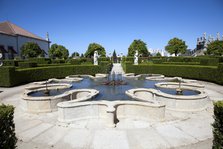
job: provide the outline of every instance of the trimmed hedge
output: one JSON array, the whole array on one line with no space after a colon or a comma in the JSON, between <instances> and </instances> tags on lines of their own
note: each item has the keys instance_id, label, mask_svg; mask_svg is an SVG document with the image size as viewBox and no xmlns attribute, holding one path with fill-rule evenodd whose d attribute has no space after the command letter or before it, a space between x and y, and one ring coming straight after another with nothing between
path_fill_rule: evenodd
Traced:
<instances>
[{"instance_id":1,"label":"trimmed hedge","mask_svg":"<svg viewBox=\"0 0 223 149\"><path fill-rule=\"evenodd\" d=\"M198 62L163 62L162 64L176 65L200 65L200 63Z\"/></svg>"},{"instance_id":2,"label":"trimmed hedge","mask_svg":"<svg viewBox=\"0 0 223 149\"><path fill-rule=\"evenodd\" d=\"M25 62L22 60L3 60L3 66L18 66L18 63L21 62Z\"/></svg>"},{"instance_id":3,"label":"trimmed hedge","mask_svg":"<svg viewBox=\"0 0 223 149\"><path fill-rule=\"evenodd\" d=\"M49 58L30 58L29 60L28 58L28 62L34 62L38 64L50 64L51 63L51 59Z\"/></svg>"},{"instance_id":4,"label":"trimmed hedge","mask_svg":"<svg viewBox=\"0 0 223 149\"><path fill-rule=\"evenodd\" d=\"M53 59L51 60L52 64L60 64L65 63L65 60L63 59Z\"/></svg>"},{"instance_id":5,"label":"trimmed hedge","mask_svg":"<svg viewBox=\"0 0 223 149\"><path fill-rule=\"evenodd\" d=\"M213 144L212 148L215 149L222 149L223 147L223 101L219 101L214 103L214 123L212 124L213 128Z\"/></svg>"},{"instance_id":6,"label":"trimmed hedge","mask_svg":"<svg viewBox=\"0 0 223 149\"><path fill-rule=\"evenodd\" d=\"M13 118L14 116L14 107L12 106L0 105L0 148L3 149L12 149L16 148L16 144L17 140L15 133L15 126Z\"/></svg>"},{"instance_id":7,"label":"trimmed hedge","mask_svg":"<svg viewBox=\"0 0 223 149\"><path fill-rule=\"evenodd\" d=\"M110 67L110 63L106 62L104 62L100 64L102 65L95 66L91 64L92 65L65 65L46 67L38 67L19 69L15 69L15 67L1 67L0 70L0 86L7 87L9 87L19 85L25 83L44 80L51 78L63 78L69 75L82 74L87 74L94 75L97 73L106 73L108 72Z\"/></svg>"},{"instance_id":8,"label":"trimmed hedge","mask_svg":"<svg viewBox=\"0 0 223 149\"><path fill-rule=\"evenodd\" d=\"M219 65L219 67L213 66L209 66L189 65L170 65L164 64L138 65L127 64L123 64L124 68L123 66L125 72L128 73L144 74L153 73L163 74L167 76L177 76L187 78L202 80L206 81L213 82L220 84L223 84L223 80L222 65Z\"/></svg>"},{"instance_id":9,"label":"trimmed hedge","mask_svg":"<svg viewBox=\"0 0 223 149\"><path fill-rule=\"evenodd\" d=\"M107 61L99 61L100 68L100 72L103 73L109 73L111 71L112 67L111 63Z\"/></svg>"},{"instance_id":10,"label":"trimmed hedge","mask_svg":"<svg viewBox=\"0 0 223 149\"><path fill-rule=\"evenodd\" d=\"M217 66L219 62L219 59L217 58L200 58L200 65L204 65L208 66L206 65L211 66Z\"/></svg>"},{"instance_id":11,"label":"trimmed hedge","mask_svg":"<svg viewBox=\"0 0 223 149\"><path fill-rule=\"evenodd\" d=\"M22 68L26 68L37 67L37 63L35 62L19 62L19 67Z\"/></svg>"},{"instance_id":12,"label":"trimmed hedge","mask_svg":"<svg viewBox=\"0 0 223 149\"><path fill-rule=\"evenodd\" d=\"M195 64L199 65L212 66L217 66L219 62L221 62L223 58L219 57L150 57L149 59L155 64L171 64L178 63L180 65L186 64L187 65L195 65Z\"/></svg>"},{"instance_id":13,"label":"trimmed hedge","mask_svg":"<svg viewBox=\"0 0 223 149\"><path fill-rule=\"evenodd\" d=\"M81 59L71 59L69 60L70 64L75 65L80 65L82 63Z\"/></svg>"},{"instance_id":14,"label":"trimmed hedge","mask_svg":"<svg viewBox=\"0 0 223 149\"><path fill-rule=\"evenodd\" d=\"M7 87L12 85L10 84L14 84L13 82L13 78L17 77L16 76L15 69L15 67L9 66L2 66L4 67L0 67L0 86Z\"/></svg>"}]
</instances>

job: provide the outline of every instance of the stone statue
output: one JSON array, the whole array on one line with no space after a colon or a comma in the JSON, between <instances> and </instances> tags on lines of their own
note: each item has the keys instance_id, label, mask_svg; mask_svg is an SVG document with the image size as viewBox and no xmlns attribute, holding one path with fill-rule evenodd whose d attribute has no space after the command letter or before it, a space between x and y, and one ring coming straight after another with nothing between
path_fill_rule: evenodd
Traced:
<instances>
[{"instance_id":1,"label":"stone statue","mask_svg":"<svg viewBox=\"0 0 223 149\"><path fill-rule=\"evenodd\" d=\"M217 40L220 40L220 34L221 33L217 32Z\"/></svg>"},{"instance_id":2,"label":"stone statue","mask_svg":"<svg viewBox=\"0 0 223 149\"><path fill-rule=\"evenodd\" d=\"M206 32L204 32L203 37L205 41L206 39Z\"/></svg>"},{"instance_id":3,"label":"stone statue","mask_svg":"<svg viewBox=\"0 0 223 149\"><path fill-rule=\"evenodd\" d=\"M2 63L1 58L3 58L3 55L4 54L0 53L0 67L3 66L3 61Z\"/></svg>"},{"instance_id":4,"label":"stone statue","mask_svg":"<svg viewBox=\"0 0 223 149\"><path fill-rule=\"evenodd\" d=\"M98 52L96 51L94 51L94 65L98 65Z\"/></svg>"},{"instance_id":5,"label":"stone statue","mask_svg":"<svg viewBox=\"0 0 223 149\"><path fill-rule=\"evenodd\" d=\"M138 50L136 50L134 57L134 65L138 65Z\"/></svg>"}]
</instances>

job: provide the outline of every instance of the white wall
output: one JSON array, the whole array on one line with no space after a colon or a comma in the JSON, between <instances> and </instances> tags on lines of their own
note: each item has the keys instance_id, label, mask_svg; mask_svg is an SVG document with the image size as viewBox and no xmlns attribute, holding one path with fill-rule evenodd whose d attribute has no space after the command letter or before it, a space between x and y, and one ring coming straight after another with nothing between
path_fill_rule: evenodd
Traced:
<instances>
[{"instance_id":1,"label":"white wall","mask_svg":"<svg viewBox=\"0 0 223 149\"><path fill-rule=\"evenodd\" d=\"M46 41L39 40L35 39L22 36L18 36L18 44L19 50L21 48L24 43L29 42L33 42L37 43L40 47L42 49L48 54L48 49L49 51L48 46L48 42Z\"/></svg>"},{"instance_id":2,"label":"white wall","mask_svg":"<svg viewBox=\"0 0 223 149\"><path fill-rule=\"evenodd\" d=\"M48 55L48 49L49 50L48 46L48 42L47 41L35 39L27 37L21 36L12 36L4 34L0 34L0 45L3 45L6 50L8 50L8 46L12 46L19 56L20 54L20 49L24 43L30 42L34 42L38 44L42 50L43 49ZM17 43L17 38L18 40L18 46ZM7 54L5 55L6 57L7 59ZM49 56L47 55L46 55L47 58Z\"/></svg>"}]
</instances>

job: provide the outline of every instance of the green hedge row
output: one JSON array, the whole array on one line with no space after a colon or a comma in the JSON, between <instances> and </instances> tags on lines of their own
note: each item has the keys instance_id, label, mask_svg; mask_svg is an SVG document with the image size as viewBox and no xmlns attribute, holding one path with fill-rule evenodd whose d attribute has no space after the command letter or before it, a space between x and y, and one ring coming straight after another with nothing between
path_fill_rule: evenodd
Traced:
<instances>
[{"instance_id":1,"label":"green hedge row","mask_svg":"<svg viewBox=\"0 0 223 149\"><path fill-rule=\"evenodd\" d=\"M174 64L176 63L180 65L199 65L212 66L216 66L220 63L223 62L223 57L210 57L204 56L202 57L139 57L139 63L153 62L155 64ZM123 62L127 62L128 61L133 63L134 61L134 57L124 57L123 60Z\"/></svg>"},{"instance_id":2,"label":"green hedge row","mask_svg":"<svg viewBox=\"0 0 223 149\"><path fill-rule=\"evenodd\" d=\"M219 101L215 103L214 104L214 123L212 124L213 128L213 144L212 148L215 149L222 149L223 147L223 101Z\"/></svg>"},{"instance_id":3,"label":"green hedge row","mask_svg":"<svg viewBox=\"0 0 223 149\"><path fill-rule=\"evenodd\" d=\"M18 66L21 68L26 68L37 67L37 63L35 62L19 62Z\"/></svg>"},{"instance_id":4,"label":"green hedge row","mask_svg":"<svg viewBox=\"0 0 223 149\"><path fill-rule=\"evenodd\" d=\"M166 76L177 76L187 78L202 80L206 81L213 82L220 84L223 84L223 67L220 63L218 67L214 66L208 66L188 65L170 65L164 64L136 65L129 64L124 63L123 66L125 72L128 73L144 74L153 73L163 74Z\"/></svg>"},{"instance_id":5,"label":"green hedge row","mask_svg":"<svg viewBox=\"0 0 223 149\"><path fill-rule=\"evenodd\" d=\"M63 78L69 75L82 74L88 74L93 75L97 73L106 73L109 71L110 67L110 63L106 62L102 62L102 64L97 66L92 65L68 65L45 67L23 68L25 69L15 69L15 67L0 67L0 86L7 87L19 85L25 83L36 81L45 80L51 78Z\"/></svg>"},{"instance_id":6,"label":"green hedge row","mask_svg":"<svg viewBox=\"0 0 223 149\"><path fill-rule=\"evenodd\" d=\"M0 86L7 87L7 86L11 86L11 84L15 84L13 82L13 78L19 77L17 75L16 77L15 68L16 67L10 66L3 66L5 67L0 67Z\"/></svg>"},{"instance_id":7,"label":"green hedge row","mask_svg":"<svg viewBox=\"0 0 223 149\"><path fill-rule=\"evenodd\" d=\"M209 58L201 57L189 58L181 57L183 58L178 57L174 58L170 57L170 58L163 57L163 58L156 59L152 59L152 62L155 64L172 64L176 63L180 65L197 65L195 64L199 65L212 66L216 66L218 65L220 61L219 62L219 58Z\"/></svg>"},{"instance_id":8,"label":"green hedge row","mask_svg":"<svg viewBox=\"0 0 223 149\"><path fill-rule=\"evenodd\" d=\"M100 68L100 72L103 73L109 73L110 72L112 68L112 64L110 62L106 61L99 61Z\"/></svg>"},{"instance_id":9,"label":"green hedge row","mask_svg":"<svg viewBox=\"0 0 223 149\"><path fill-rule=\"evenodd\" d=\"M93 59L89 58L82 58L80 59L69 59L67 62L73 65L77 65L86 64L93 64Z\"/></svg>"},{"instance_id":10,"label":"green hedge row","mask_svg":"<svg viewBox=\"0 0 223 149\"><path fill-rule=\"evenodd\" d=\"M12 149L16 148L16 144L17 140L15 133L15 126L13 118L14 116L14 107L12 106L0 105L0 148L3 149Z\"/></svg>"},{"instance_id":11,"label":"green hedge row","mask_svg":"<svg viewBox=\"0 0 223 149\"><path fill-rule=\"evenodd\" d=\"M49 58L31 58L26 61L31 62L33 62L39 64L51 64L52 62L53 61Z\"/></svg>"},{"instance_id":12,"label":"green hedge row","mask_svg":"<svg viewBox=\"0 0 223 149\"><path fill-rule=\"evenodd\" d=\"M3 65L6 66L18 66L18 63L21 62L25 62L22 60L3 60Z\"/></svg>"}]
</instances>

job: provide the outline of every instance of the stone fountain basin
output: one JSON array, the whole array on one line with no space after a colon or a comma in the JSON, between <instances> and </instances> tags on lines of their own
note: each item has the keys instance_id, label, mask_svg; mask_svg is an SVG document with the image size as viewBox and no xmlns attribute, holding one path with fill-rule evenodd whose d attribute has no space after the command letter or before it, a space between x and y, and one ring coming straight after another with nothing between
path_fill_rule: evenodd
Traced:
<instances>
[{"instance_id":1,"label":"stone fountain basin","mask_svg":"<svg viewBox=\"0 0 223 149\"><path fill-rule=\"evenodd\" d=\"M185 83L180 83L181 88L192 90L196 90L197 88L201 89L204 89L205 86L194 82L189 82ZM166 88L175 89L179 88L179 83L177 82L162 82L160 83L156 83L155 86L159 88Z\"/></svg>"},{"instance_id":2,"label":"stone fountain basin","mask_svg":"<svg viewBox=\"0 0 223 149\"><path fill-rule=\"evenodd\" d=\"M88 100L92 99L95 96L99 93L99 91L92 89L76 89L68 91L65 92L59 95L53 96L46 96L34 97L29 95L33 93L33 92L42 91L46 90L44 89L40 89L36 90L32 90L25 92L22 96L22 98L21 103L24 110L30 112L34 113L49 112L56 111L57 109L57 104L61 102L67 101L73 103L71 102L76 102Z\"/></svg>"},{"instance_id":3,"label":"stone fountain basin","mask_svg":"<svg viewBox=\"0 0 223 149\"><path fill-rule=\"evenodd\" d=\"M152 81L160 80L164 79L165 76L160 74L148 74L150 75L145 78L148 80L154 80Z\"/></svg>"},{"instance_id":4,"label":"stone fountain basin","mask_svg":"<svg viewBox=\"0 0 223 149\"><path fill-rule=\"evenodd\" d=\"M58 103L58 120L61 122L66 123L70 123L78 121L86 121L94 119L98 120L96 121L104 122L104 125L108 127L115 127L116 124L115 121L119 120L119 123L125 120L125 119L132 120L152 121L163 121L165 117L165 106L163 105L157 105L146 102L132 101L107 101L101 100L103 101L95 101L87 102L89 101L81 102L72 102L74 103L66 102Z\"/></svg>"},{"instance_id":5,"label":"stone fountain basin","mask_svg":"<svg viewBox=\"0 0 223 149\"><path fill-rule=\"evenodd\" d=\"M55 89L55 90L60 89L67 89L72 87L72 85L71 84L61 83L58 83L54 84L47 84L47 88L50 90ZM30 86L26 87L25 88L25 92L31 91L34 90L36 91L45 89L46 87L46 85L44 84L37 84L33 85Z\"/></svg>"},{"instance_id":6,"label":"stone fountain basin","mask_svg":"<svg viewBox=\"0 0 223 149\"><path fill-rule=\"evenodd\" d=\"M72 75L65 77L68 78L73 78L84 77L88 77L92 79L96 79L105 78L109 75L107 74L98 73L96 74L94 75L96 76L88 75L83 74L85 75Z\"/></svg>"},{"instance_id":7,"label":"stone fountain basin","mask_svg":"<svg viewBox=\"0 0 223 149\"><path fill-rule=\"evenodd\" d=\"M133 73L126 73L122 75L124 76L122 77L129 79L137 79L142 76L140 75L136 75Z\"/></svg>"},{"instance_id":8,"label":"stone fountain basin","mask_svg":"<svg viewBox=\"0 0 223 149\"><path fill-rule=\"evenodd\" d=\"M159 102L167 106L165 107L170 110L183 111L200 111L206 109L207 104L208 102L208 98L207 94L203 91L199 89L197 89L195 90L201 94L187 96L183 95L173 95L162 92L158 90L152 89L142 88L139 88L135 89L131 89L126 91L126 94L132 98L136 100L150 102L154 102L155 104L155 101L159 103Z\"/></svg>"}]
</instances>

